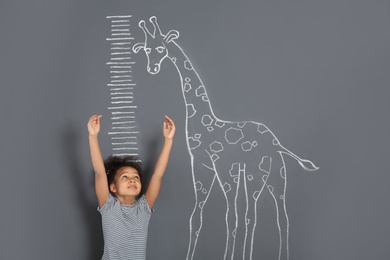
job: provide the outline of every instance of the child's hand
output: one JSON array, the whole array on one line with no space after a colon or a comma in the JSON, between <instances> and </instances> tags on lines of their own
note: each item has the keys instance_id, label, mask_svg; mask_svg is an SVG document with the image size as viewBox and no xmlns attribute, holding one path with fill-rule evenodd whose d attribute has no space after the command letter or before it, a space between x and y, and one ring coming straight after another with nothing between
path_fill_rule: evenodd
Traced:
<instances>
[{"instance_id":1,"label":"child's hand","mask_svg":"<svg viewBox=\"0 0 390 260\"><path fill-rule=\"evenodd\" d=\"M89 120L87 125L88 127L88 131L90 136L94 136L99 134L98 133L100 132L100 118L103 116L99 115L93 115Z\"/></svg>"},{"instance_id":2,"label":"child's hand","mask_svg":"<svg viewBox=\"0 0 390 260\"><path fill-rule=\"evenodd\" d=\"M163 125L163 134L166 139L173 139L175 133L176 127L175 129L175 125L172 119L167 116L165 116L165 121Z\"/></svg>"}]
</instances>

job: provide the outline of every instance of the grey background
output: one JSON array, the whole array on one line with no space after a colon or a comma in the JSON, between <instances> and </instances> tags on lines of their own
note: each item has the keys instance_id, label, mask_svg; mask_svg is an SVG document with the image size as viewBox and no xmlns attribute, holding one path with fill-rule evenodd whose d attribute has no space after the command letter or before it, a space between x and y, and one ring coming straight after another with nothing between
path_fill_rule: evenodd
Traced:
<instances>
[{"instance_id":1,"label":"grey background","mask_svg":"<svg viewBox=\"0 0 390 260\"><path fill-rule=\"evenodd\" d=\"M234 121L252 120L266 124L284 145L301 157L312 160L321 169L315 172L304 172L292 159L286 161L288 171L287 208L290 219L290 260L365 259L389 260L390 210L389 196L390 94L390 2L385 0L291 1L182 1L99 1L52 0L20 1L2 0L0 4L0 160L1 170L0 259L100 259L103 243L88 148L86 122L92 113L103 113L103 127L100 139L104 156L110 155L111 146L107 135L109 123L108 72L109 46L105 39L110 32L106 15L133 14L134 36L143 39L143 35L135 23L156 14L164 31L175 29L181 32L178 42L185 50L205 83L214 111L220 119ZM148 245L148 259L185 259L189 235L188 219L192 209L193 197L189 160L184 135L184 107L178 78L172 65L167 63L156 77L146 74L145 56L140 54L133 72L137 85L136 95L140 154L149 171L152 167L161 143L161 124L164 113L175 119L178 129L171 158L161 193L151 220ZM223 259L224 238L218 236L223 228L224 206L221 201L223 194L216 189L205 209L205 222L195 259ZM254 259L275 259L274 217L272 212L261 212ZM262 208L272 208L271 198L265 196L261 201Z\"/></svg>"}]
</instances>

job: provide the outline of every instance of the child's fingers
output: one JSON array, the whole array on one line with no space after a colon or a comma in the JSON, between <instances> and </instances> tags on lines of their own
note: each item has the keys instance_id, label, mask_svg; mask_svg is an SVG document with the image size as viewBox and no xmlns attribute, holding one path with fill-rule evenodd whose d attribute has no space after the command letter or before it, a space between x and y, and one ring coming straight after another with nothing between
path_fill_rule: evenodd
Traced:
<instances>
[{"instance_id":1,"label":"child's fingers","mask_svg":"<svg viewBox=\"0 0 390 260\"><path fill-rule=\"evenodd\" d=\"M165 119L167 123L171 126L174 126L174 124L173 120L169 117L165 115Z\"/></svg>"}]
</instances>

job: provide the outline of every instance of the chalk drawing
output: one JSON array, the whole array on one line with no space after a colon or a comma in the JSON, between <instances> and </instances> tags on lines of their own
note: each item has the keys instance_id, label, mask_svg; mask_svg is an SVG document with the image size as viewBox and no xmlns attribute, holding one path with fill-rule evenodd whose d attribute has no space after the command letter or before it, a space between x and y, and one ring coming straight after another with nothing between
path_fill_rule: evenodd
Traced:
<instances>
[{"instance_id":1,"label":"chalk drawing","mask_svg":"<svg viewBox=\"0 0 390 260\"><path fill-rule=\"evenodd\" d=\"M285 199L287 180L285 164L283 156L288 155L295 159L304 170L313 171L319 169L311 161L302 159L284 147L268 127L261 123L250 121L236 122L221 120L215 116L204 84L185 53L175 40L179 38L179 31L171 30L165 34L162 33L155 16L149 19L154 31L149 31L144 20L140 20L139 26L144 32L145 40L135 44L132 49L136 53L143 50L147 59L147 71L151 74L159 73L162 62L166 58L172 62L176 68L180 79L182 93L184 98L186 113L185 130L187 147L191 160L191 166L195 197L195 203L189 225L190 233L187 260L193 259L200 232L202 228L204 206L208 199L212 188L215 181L223 192L226 202L226 243L224 255L224 259L252 259L255 229L257 222L257 202L262 192L269 192L274 201L276 209L276 220L279 237L278 245L279 251L278 259L289 259L288 237L289 233L289 221L286 209ZM238 194L243 189L245 194L245 212L238 212ZM244 245L236 250L236 237L244 241Z\"/></svg>"},{"instance_id":2,"label":"chalk drawing","mask_svg":"<svg viewBox=\"0 0 390 260\"><path fill-rule=\"evenodd\" d=\"M109 66L110 72L110 81L107 85L110 89L110 105L108 108L111 114L111 129L108 133L111 138L111 142L113 154L118 156L131 155L138 156L138 149L137 136L139 132L136 125L135 114L137 107L133 104L134 98L134 89L136 85L133 81L131 68L135 63L132 59L131 45L133 38L130 32L130 20L133 15L122 15L118 16L108 16L106 17L110 24L110 36L105 39L110 43L111 54L110 61L105 64Z\"/></svg>"}]
</instances>

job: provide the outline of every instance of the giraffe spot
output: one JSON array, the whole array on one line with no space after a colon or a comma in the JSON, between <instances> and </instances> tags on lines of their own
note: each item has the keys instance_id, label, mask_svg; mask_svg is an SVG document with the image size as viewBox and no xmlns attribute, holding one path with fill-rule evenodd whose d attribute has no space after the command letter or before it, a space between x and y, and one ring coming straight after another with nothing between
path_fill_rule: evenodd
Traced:
<instances>
[{"instance_id":1,"label":"giraffe spot","mask_svg":"<svg viewBox=\"0 0 390 260\"><path fill-rule=\"evenodd\" d=\"M264 183L267 181L268 177L268 175L264 175L263 174L262 179Z\"/></svg>"},{"instance_id":2,"label":"giraffe spot","mask_svg":"<svg viewBox=\"0 0 390 260\"><path fill-rule=\"evenodd\" d=\"M241 144L241 146L242 150L246 152L250 151L251 149L252 151L252 144L248 141L247 141Z\"/></svg>"},{"instance_id":3,"label":"giraffe spot","mask_svg":"<svg viewBox=\"0 0 390 260\"><path fill-rule=\"evenodd\" d=\"M203 184L199 181L195 183L195 189L197 190L201 190L203 186Z\"/></svg>"},{"instance_id":4,"label":"giraffe spot","mask_svg":"<svg viewBox=\"0 0 390 260\"><path fill-rule=\"evenodd\" d=\"M171 58L172 62L176 64L177 58L175 57L173 57Z\"/></svg>"},{"instance_id":5,"label":"giraffe spot","mask_svg":"<svg viewBox=\"0 0 390 260\"><path fill-rule=\"evenodd\" d=\"M217 126L220 128L221 128L226 124L224 122L220 121L216 121L215 124Z\"/></svg>"},{"instance_id":6,"label":"giraffe spot","mask_svg":"<svg viewBox=\"0 0 390 260\"><path fill-rule=\"evenodd\" d=\"M216 154L213 154L211 157L211 158L213 161L214 162L218 160L219 158L220 157Z\"/></svg>"},{"instance_id":7,"label":"giraffe spot","mask_svg":"<svg viewBox=\"0 0 390 260\"><path fill-rule=\"evenodd\" d=\"M240 171L239 167L239 163L234 163L231 165L231 169L229 171L230 176L233 177L239 176L239 171Z\"/></svg>"},{"instance_id":8,"label":"giraffe spot","mask_svg":"<svg viewBox=\"0 0 390 260\"><path fill-rule=\"evenodd\" d=\"M232 232L232 236L235 237L236 237L236 229Z\"/></svg>"},{"instance_id":9,"label":"giraffe spot","mask_svg":"<svg viewBox=\"0 0 390 260\"><path fill-rule=\"evenodd\" d=\"M213 152L217 153L223 150L224 149L222 144L220 142L216 141L215 141L211 144L210 145L210 150Z\"/></svg>"},{"instance_id":10,"label":"giraffe spot","mask_svg":"<svg viewBox=\"0 0 390 260\"><path fill-rule=\"evenodd\" d=\"M201 96L202 95L206 95L205 87L201 85L201 86L198 87L195 91L197 97Z\"/></svg>"},{"instance_id":11,"label":"giraffe spot","mask_svg":"<svg viewBox=\"0 0 390 260\"><path fill-rule=\"evenodd\" d=\"M202 100L206 102L210 101L209 100L207 96L202 96Z\"/></svg>"},{"instance_id":12,"label":"giraffe spot","mask_svg":"<svg viewBox=\"0 0 390 260\"><path fill-rule=\"evenodd\" d=\"M192 70L193 68L193 67L190 61L188 60L187 59L184 63L184 67L188 70Z\"/></svg>"},{"instance_id":13,"label":"giraffe spot","mask_svg":"<svg viewBox=\"0 0 390 260\"><path fill-rule=\"evenodd\" d=\"M281 166L280 173L281 178L286 179L286 173L284 165L282 168Z\"/></svg>"},{"instance_id":14,"label":"giraffe spot","mask_svg":"<svg viewBox=\"0 0 390 260\"><path fill-rule=\"evenodd\" d=\"M199 203L199 208L203 208L205 202L204 201L202 202Z\"/></svg>"},{"instance_id":15,"label":"giraffe spot","mask_svg":"<svg viewBox=\"0 0 390 260\"><path fill-rule=\"evenodd\" d=\"M267 173L268 175L270 172L271 168L272 158L268 156L263 156L262 159L261 163L259 165L259 169L262 171Z\"/></svg>"},{"instance_id":16,"label":"giraffe spot","mask_svg":"<svg viewBox=\"0 0 390 260\"><path fill-rule=\"evenodd\" d=\"M191 137L189 137L188 140L189 145L190 149L194 149L200 146L201 144L202 143L198 140Z\"/></svg>"},{"instance_id":17,"label":"giraffe spot","mask_svg":"<svg viewBox=\"0 0 390 260\"><path fill-rule=\"evenodd\" d=\"M207 194L207 189L203 188L202 191L203 194Z\"/></svg>"},{"instance_id":18,"label":"giraffe spot","mask_svg":"<svg viewBox=\"0 0 390 260\"><path fill-rule=\"evenodd\" d=\"M252 176L254 175L247 175L247 179L250 181L252 181L254 177Z\"/></svg>"},{"instance_id":19,"label":"giraffe spot","mask_svg":"<svg viewBox=\"0 0 390 260\"><path fill-rule=\"evenodd\" d=\"M270 131L266 126L262 124L258 124L258 126L257 131L261 133L262 134L266 133L264 132L268 132Z\"/></svg>"},{"instance_id":20,"label":"giraffe spot","mask_svg":"<svg viewBox=\"0 0 390 260\"><path fill-rule=\"evenodd\" d=\"M273 145L278 146L276 145L280 145L280 143L278 139L277 138L273 139L273 143L272 141Z\"/></svg>"},{"instance_id":21,"label":"giraffe spot","mask_svg":"<svg viewBox=\"0 0 390 260\"><path fill-rule=\"evenodd\" d=\"M192 80L188 77L186 77L185 80L186 82L190 82Z\"/></svg>"},{"instance_id":22,"label":"giraffe spot","mask_svg":"<svg viewBox=\"0 0 390 260\"><path fill-rule=\"evenodd\" d=\"M246 122L239 122L241 123L237 123L237 126L241 128L243 128L246 124Z\"/></svg>"},{"instance_id":23,"label":"giraffe spot","mask_svg":"<svg viewBox=\"0 0 390 260\"><path fill-rule=\"evenodd\" d=\"M257 147L258 146L258 142L257 141L253 141L255 142L252 142L252 147Z\"/></svg>"},{"instance_id":24,"label":"giraffe spot","mask_svg":"<svg viewBox=\"0 0 390 260\"><path fill-rule=\"evenodd\" d=\"M256 201L258 199L260 195L260 191L256 191L253 193L253 197Z\"/></svg>"},{"instance_id":25,"label":"giraffe spot","mask_svg":"<svg viewBox=\"0 0 390 260\"><path fill-rule=\"evenodd\" d=\"M195 234L197 236L199 236L199 231L196 231Z\"/></svg>"},{"instance_id":26,"label":"giraffe spot","mask_svg":"<svg viewBox=\"0 0 390 260\"><path fill-rule=\"evenodd\" d=\"M239 177L235 177L237 178L234 178L233 182L234 180L234 183L239 183Z\"/></svg>"},{"instance_id":27,"label":"giraffe spot","mask_svg":"<svg viewBox=\"0 0 390 260\"><path fill-rule=\"evenodd\" d=\"M234 128L229 128L225 133L225 137L226 141L230 144L235 144L243 138L243 135L242 130Z\"/></svg>"},{"instance_id":28,"label":"giraffe spot","mask_svg":"<svg viewBox=\"0 0 390 260\"><path fill-rule=\"evenodd\" d=\"M274 189L274 187L270 185L267 186L267 187L270 192L273 193Z\"/></svg>"},{"instance_id":29,"label":"giraffe spot","mask_svg":"<svg viewBox=\"0 0 390 260\"><path fill-rule=\"evenodd\" d=\"M191 89L191 84L187 83L185 83L183 87L183 89L185 92L189 92Z\"/></svg>"},{"instance_id":30,"label":"giraffe spot","mask_svg":"<svg viewBox=\"0 0 390 260\"><path fill-rule=\"evenodd\" d=\"M250 219L246 219L246 225L249 225L250 223Z\"/></svg>"},{"instance_id":31,"label":"giraffe spot","mask_svg":"<svg viewBox=\"0 0 390 260\"><path fill-rule=\"evenodd\" d=\"M284 196L282 195L280 195L280 199L283 200L284 200Z\"/></svg>"},{"instance_id":32,"label":"giraffe spot","mask_svg":"<svg viewBox=\"0 0 390 260\"><path fill-rule=\"evenodd\" d=\"M213 122L214 121L210 115L203 115L202 120L201 120L203 125L206 126L210 126Z\"/></svg>"},{"instance_id":33,"label":"giraffe spot","mask_svg":"<svg viewBox=\"0 0 390 260\"><path fill-rule=\"evenodd\" d=\"M199 139L201 136L201 134L195 134L194 137L195 139Z\"/></svg>"},{"instance_id":34,"label":"giraffe spot","mask_svg":"<svg viewBox=\"0 0 390 260\"><path fill-rule=\"evenodd\" d=\"M187 117L189 118L193 117L196 113L196 111L193 104L188 104L186 105L187 113Z\"/></svg>"},{"instance_id":35,"label":"giraffe spot","mask_svg":"<svg viewBox=\"0 0 390 260\"><path fill-rule=\"evenodd\" d=\"M210 126L206 128L208 129L207 130L210 132L211 132L215 129L211 126Z\"/></svg>"},{"instance_id":36,"label":"giraffe spot","mask_svg":"<svg viewBox=\"0 0 390 260\"><path fill-rule=\"evenodd\" d=\"M230 184L225 182L224 186L223 184L223 189L225 193L229 192L231 189L231 185Z\"/></svg>"}]
</instances>

